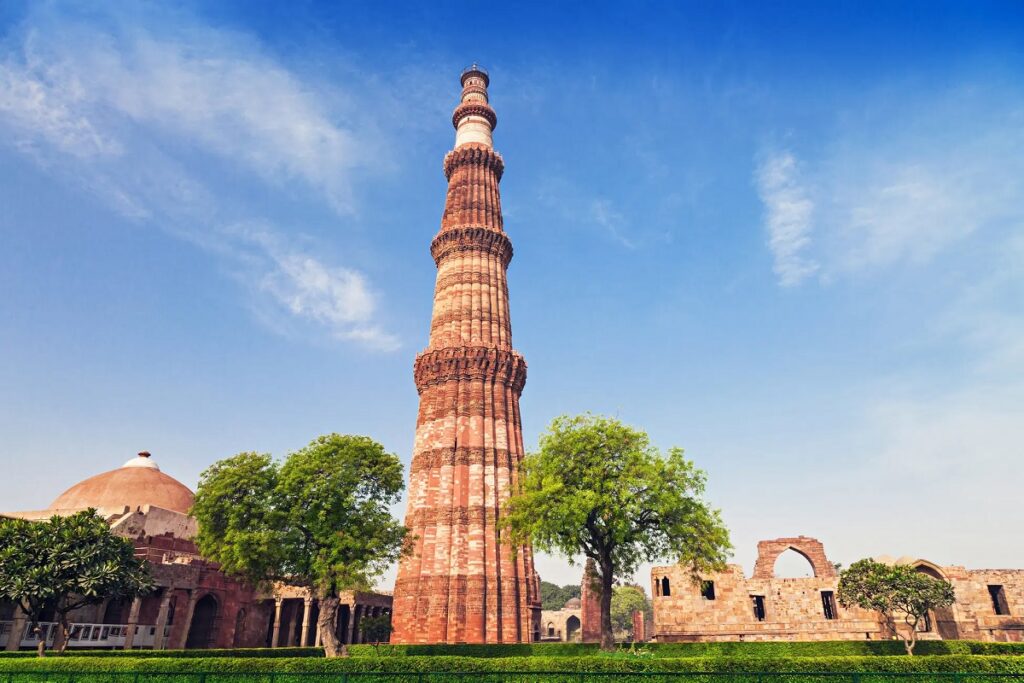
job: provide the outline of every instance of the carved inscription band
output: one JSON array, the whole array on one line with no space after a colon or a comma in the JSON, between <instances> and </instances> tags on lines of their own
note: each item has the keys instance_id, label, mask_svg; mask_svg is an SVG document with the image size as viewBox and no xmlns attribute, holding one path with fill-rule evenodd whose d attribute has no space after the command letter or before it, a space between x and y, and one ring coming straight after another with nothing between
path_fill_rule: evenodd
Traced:
<instances>
[{"instance_id":1,"label":"carved inscription band","mask_svg":"<svg viewBox=\"0 0 1024 683\"><path fill-rule=\"evenodd\" d=\"M439 233L431 243L431 252L436 264L440 265L441 260L452 253L466 251L480 251L498 256L506 268L513 255L513 250L511 242L503 232L487 228L470 226L447 229Z\"/></svg>"},{"instance_id":2,"label":"carved inscription band","mask_svg":"<svg viewBox=\"0 0 1024 683\"><path fill-rule=\"evenodd\" d=\"M521 393L526 381L527 367L526 362L520 354L514 351L483 347L458 347L425 352L418 355L414 367L414 377L417 388L420 393L429 386L451 381L467 381L480 380L498 383L511 387L517 396Z\"/></svg>"},{"instance_id":3,"label":"carved inscription band","mask_svg":"<svg viewBox=\"0 0 1024 683\"><path fill-rule=\"evenodd\" d=\"M410 469L413 473L445 466L487 464L511 469L518 466L518 456L514 457L507 448L469 448L459 447L455 449L445 448L432 449L414 453Z\"/></svg>"}]
</instances>

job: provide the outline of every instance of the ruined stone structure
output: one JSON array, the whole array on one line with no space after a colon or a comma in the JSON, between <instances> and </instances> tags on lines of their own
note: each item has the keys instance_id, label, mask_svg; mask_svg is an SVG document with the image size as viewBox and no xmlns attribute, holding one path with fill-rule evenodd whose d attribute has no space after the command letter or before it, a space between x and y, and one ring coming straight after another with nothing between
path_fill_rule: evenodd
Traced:
<instances>
[{"instance_id":1,"label":"ruined stone structure","mask_svg":"<svg viewBox=\"0 0 1024 683\"><path fill-rule=\"evenodd\" d=\"M541 631L540 636L537 640L544 641L581 642L581 598L570 598L560 610L543 610L541 614Z\"/></svg>"},{"instance_id":2,"label":"ruined stone structure","mask_svg":"<svg viewBox=\"0 0 1024 683\"><path fill-rule=\"evenodd\" d=\"M644 612L640 610L634 610L632 614L633 641L642 643L647 641L647 621Z\"/></svg>"},{"instance_id":3,"label":"ruined stone structure","mask_svg":"<svg viewBox=\"0 0 1024 683\"><path fill-rule=\"evenodd\" d=\"M180 482L162 472L146 451L119 468L87 479L64 492L45 510L3 513L7 516L39 521L55 515L68 515L92 507L110 523L113 533L132 540L137 556L147 559L158 590L153 593L130 602L110 601L78 609L69 616L73 625L67 647L160 649L294 646L320 644L316 624L319 606L305 589L282 585L266 593L221 572L216 565L201 558L193 540L197 530L196 521L188 515L194 494ZM335 632L343 643L359 643L358 623L362 617L390 613L392 596L372 593L343 593ZM24 616L13 604L0 602L0 647L9 650L36 647L37 635L28 631ZM50 621L44 623L42 637L52 644L57 626Z\"/></svg>"},{"instance_id":4,"label":"ruined stone structure","mask_svg":"<svg viewBox=\"0 0 1024 683\"><path fill-rule=\"evenodd\" d=\"M406 524L416 537L414 553L400 563L395 590L394 643L476 643L525 642L540 635L539 585L530 547L511 548L497 527L504 503L516 485L517 467L524 453L518 402L526 380L526 362L512 347L506 270L512 257L512 244L504 232L498 187L504 168L502 157L492 148L492 134L497 119L488 99L489 76L475 65L463 72L461 101L454 111L455 147L443 160L449 189L440 229L430 247L438 269L429 345L415 360L414 376L420 403L411 468Z\"/></svg>"},{"instance_id":5,"label":"ruined stone structure","mask_svg":"<svg viewBox=\"0 0 1024 683\"><path fill-rule=\"evenodd\" d=\"M760 542L753 574L748 579L739 565L731 565L723 572L699 576L701 580L695 583L686 568L679 566L653 567L651 575L654 615L654 639L663 642L704 641L825 640L889 639L893 636L875 612L837 605L838 575L819 540L801 536ZM912 565L919 571L949 581L954 587L956 602L951 608L934 611L919 629L921 639L969 639L1007 641L1024 641L1024 570L968 570L959 566L942 567L922 559L879 556L876 561ZM813 576L802 578L776 578L773 567L780 554L791 549L806 558Z\"/></svg>"},{"instance_id":6,"label":"ruined stone structure","mask_svg":"<svg viewBox=\"0 0 1024 683\"><path fill-rule=\"evenodd\" d=\"M594 643L601 641L601 625L600 586L597 578L595 561L587 558L581 582L581 642Z\"/></svg>"}]
</instances>

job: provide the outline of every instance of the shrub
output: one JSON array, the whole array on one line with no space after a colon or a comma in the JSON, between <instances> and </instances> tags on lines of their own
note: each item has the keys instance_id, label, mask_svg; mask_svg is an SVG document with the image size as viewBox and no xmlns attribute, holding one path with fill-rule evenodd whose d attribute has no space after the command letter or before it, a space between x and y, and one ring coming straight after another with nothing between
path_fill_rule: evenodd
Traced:
<instances>
[{"instance_id":1,"label":"shrub","mask_svg":"<svg viewBox=\"0 0 1024 683\"><path fill-rule=\"evenodd\" d=\"M262 659L324 657L323 648L307 647L287 647L285 648L250 648L171 650L158 650L70 649L62 655L48 654L45 662L55 657L85 658L172 659L182 658L195 659L218 658L249 658ZM15 652L0 652L0 661L6 658L29 658L39 660L35 651L22 650Z\"/></svg>"},{"instance_id":2,"label":"shrub","mask_svg":"<svg viewBox=\"0 0 1024 683\"><path fill-rule=\"evenodd\" d=\"M886 656L905 655L904 647L900 641L865 641L788 642L784 641L761 642L651 643L644 645L657 658L705 657L724 656L758 657ZM483 658L506 657L583 657L596 655L600 652L597 643L533 643L529 644L447 645L394 645L381 648L381 654L396 656L454 656ZM1024 643L998 643L973 641L920 641L915 652L922 655L982 654L1024 655ZM372 654L370 646L357 645L349 647L353 656L368 656ZM629 645L622 645L616 656L628 652Z\"/></svg>"},{"instance_id":3,"label":"shrub","mask_svg":"<svg viewBox=\"0 0 1024 683\"><path fill-rule=\"evenodd\" d=\"M106 658L68 656L40 659L13 658L0 661L0 680L18 683L33 681L65 681L71 673L75 683L111 683L124 681L144 683L220 683L250 681L269 683L273 673L274 683L338 683L340 674L349 674L349 681L423 683L458 680L452 673L478 673L492 676L465 676L464 683L510 681L518 683L580 683L582 671L604 674L582 683L608 682L607 673L625 674L644 673L643 678L632 678L638 683L705 683L754 683L758 672L774 674L764 679L769 683L851 682L835 673L858 672L862 683L910 683L936 680L929 676L899 680L893 674L959 673L962 683L981 681L968 674L1024 674L1024 658L1011 656L927 655L911 657L689 657L685 658L537 657L482 658L478 657L356 657L344 659L310 658L194 658L178 657ZM659 677L658 673L693 673L685 678ZM352 676L373 673L373 677Z\"/></svg>"},{"instance_id":4,"label":"shrub","mask_svg":"<svg viewBox=\"0 0 1024 683\"><path fill-rule=\"evenodd\" d=\"M644 645L653 658L660 659L707 657L741 657L745 658L780 657L798 658L855 656L870 657L904 655L904 649L900 641L844 641L794 642L776 641L770 642L653 643ZM378 654L382 656L415 657L524 658L631 657L628 646L624 645L614 654L600 654L597 644L559 643L534 643L530 644L448 645L382 645ZM64 657L167 658L312 658L323 657L323 648L273 648L201 650L71 650ZM1011 643L950 640L942 641L920 641L915 651L920 655L1024 655L1024 642ZM376 656L371 645L355 645L349 647L353 657ZM6 658L36 658L35 651L0 652L0 661Z\"/></svg>"}]
</instances>

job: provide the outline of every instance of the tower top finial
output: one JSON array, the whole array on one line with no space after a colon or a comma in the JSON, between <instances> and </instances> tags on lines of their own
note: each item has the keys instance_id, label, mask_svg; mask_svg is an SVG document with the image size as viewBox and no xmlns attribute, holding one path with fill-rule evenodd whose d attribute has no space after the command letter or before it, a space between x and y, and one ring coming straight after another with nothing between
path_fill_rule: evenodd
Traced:
<instances>
[{"instance_id":1,"label":"tower top finial","mask_svg":"<svg viewBox=\"0 0 1024 683\"><path fill-rule=\"evenodd\" d=\"M489 82L488 71L475 62L463 70L461 76L462 91L460 101L453 114L452 122L456 129L455 147L468 143L476 143L492 147L492 132L497 122L496 114L489 104L488 86Z\"/></svg>"},{"instance_id":2,"label":"tower top finial","mask_svg":"<svg viewBox=\"0 0 1024 683\"><path fill-rule=\"evenodd\" d=\"M474 61L471 65L467 67L462 71L461 78L461 84L465 86L467 78L474 75L481 77L483 79L485 87L489 85L489 75L487 71L476 62Z\"/></svg>"}]
</instances>

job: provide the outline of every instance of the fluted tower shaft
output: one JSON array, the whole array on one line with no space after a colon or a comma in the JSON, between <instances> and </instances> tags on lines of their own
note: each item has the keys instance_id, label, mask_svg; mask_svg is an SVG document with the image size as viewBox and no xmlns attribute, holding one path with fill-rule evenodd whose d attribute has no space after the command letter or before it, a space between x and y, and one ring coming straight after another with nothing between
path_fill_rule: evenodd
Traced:
<instances>
[{"instance_id":1,"label":"fluted tower shaft","mask_svg":"<svg viewBox=\"0 0 1024 683\"><path fill-rule=\"evenodd\" d=\"M414 373L420 403L411 469L406 524L416 537L414 552L400 563L395 592L392 643L528 642L539 629L539 584L530 547L511 548L496 525L516 481L518 465L524 454L518 402L526 379L526 361L512 349L506 270L512 256L512 245L503 230L499 186L504 167L502 157L491 147L496 116L488 101L488 74L474 65L462 74L462 100L452 115L456 131L455 147L443 160L449 189L440 229L430 247L438 268L429 345L416 359Z\"/></svg>"}]
</instances>

